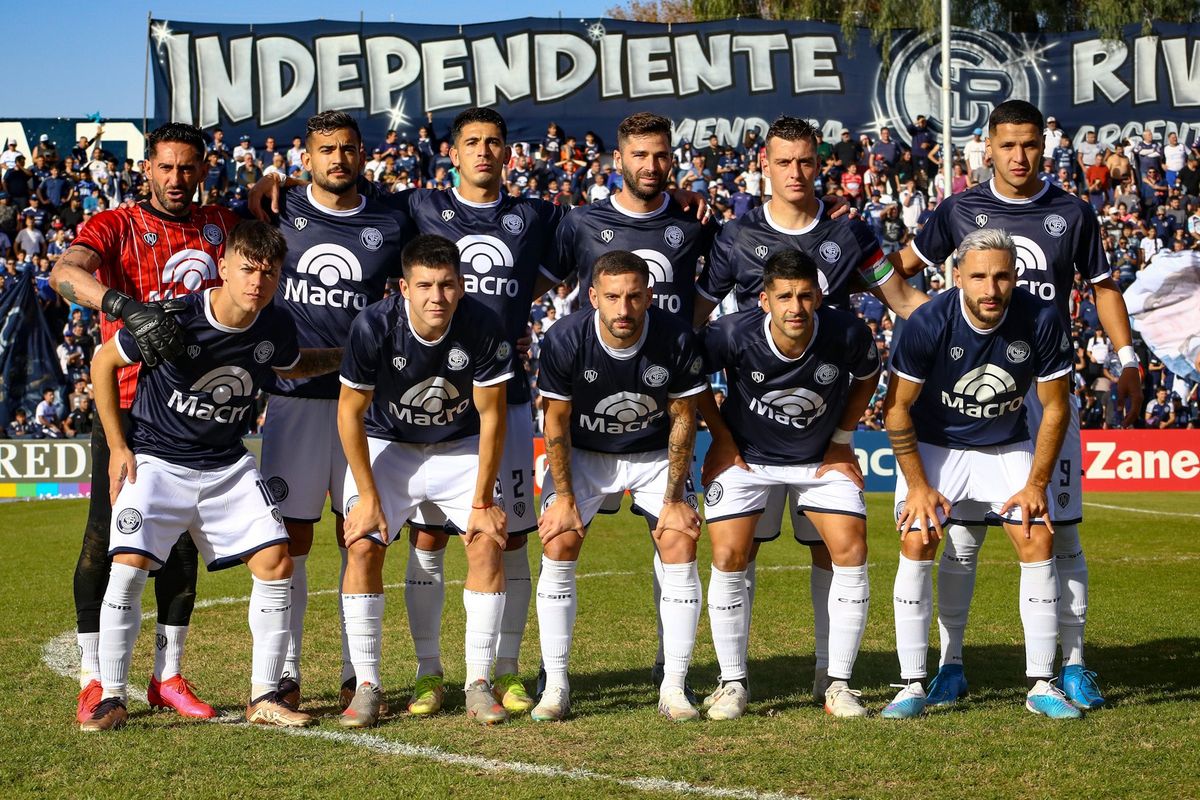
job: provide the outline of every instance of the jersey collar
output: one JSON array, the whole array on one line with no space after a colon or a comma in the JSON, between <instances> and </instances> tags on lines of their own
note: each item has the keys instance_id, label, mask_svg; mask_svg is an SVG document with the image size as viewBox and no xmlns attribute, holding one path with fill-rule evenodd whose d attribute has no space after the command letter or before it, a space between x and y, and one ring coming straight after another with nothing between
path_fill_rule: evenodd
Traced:
<instances>
[{"instance_id":1,"label":"jersey collar","mask_svg":"<svg viewBox=\"0 0 1200 800\"><path fill-rule=\"evenodd\" d=\"M599 344L607 354L619 360L628 360L634 358L639 352L647 338L650 325L650 315L648 309L643 329L636 343L625 348L614 348L605 343L601 331L601 326L598 310L593 310L593 323Z\"/></svg>"},{"instance_id":2,"label":"jersey collar","mask_svg":"<svg viewBox=\"0 0 1200 800\"><path fill-rule=\"evenodd\" d=\"M446 338L453 323L453 314L451 321L446 330L438 339L430 341L425 339L418 334L413 327L411 321L411 308L409 300L405 299L404 304L405 321L414 339L419 343L428 347L433 347L438 345Z\"/></svg>"},{"instance_id":3,"label":"jersey collar","mask_svg":"<svg viewBox=\"0 0 1200 800\"><path fill-rule=\"evenodd\" d=\"M1043 185L1040 191L1030 198L1011 198L1001 195L995 187L995 177L989 180L987 185L990 192L995 198L1007 204L1014 205L1026 205L1035 202L1048 192L1050 187L1050 182L1042 181Z\"/></svg>"},{"instance_id":4,"label":"jersey collar","mask_svg":"<svg viewBox=\"0 0 1200 800\"><path fill-rule=\"evenodd\" d=\"M215 287L211 287L204 290L203 297L203 305L206 318L210 325L217 330L224 333L240 333L245 331L254 325L258 318L258 314L244 327L238 328L225 325L219 322L216 318L211 306L211 293Z\"/></svg>"},{"instance_id":5,"label":"jersey collar","mask_svg":"<svg viewBox=\"0 0 1200 800\"><path fill-rule=\"evenodd\" d=\"M191 220L191 213L193 206L189 205L188 212L180 216L174 216L166 213L154 207L150 201L142 201L136 205L141 210L167 222L186 223Z\"/></svg>"},{"instance_id":6,"label":"jersey collar","mask_svg":"<svg viewBox=\"0 0 1200 800\"><path fill-rule=\"evenodd\" d=\"M485 209L498 207L503 201L505 195L501 194L495 201L484 203L469 201L462 197L457 188L455 187L450 190L456 201L470 208Z\"/></svg>"},{"instance_id":7,"label":"jersey collar","mask_svg":"<svg viewBox=\"0 0 1200 800\"><path fill-rule=\"evenodd\" d=\"M342 210L330 208L322 204L315 200L312 190L312 186L310 183L306 188L306 196L310 204L319 211L325 214L336 217L348 217L356 215L364 209L367 202L365 195L360 195L359 203L354 209Z\"/></svg>"},{"instance_id":8,"label":"jersey collar","mask_svg":"<svg viewBox=\"0 0 1200 800\"><path fill-rule=\"evenodd\" d=\"M809 225L799 229L792 229L786 228L778 224L774 219L770 212L771 201L769 201L763 206L764 218L768 226L780 233L793 236L806 234L812 231L823 216L824 212L824 204L822 200L818 199L818 208L813 220Z\"/></svg>"},{"instance_id":9,"label":"jersey collar","mask_svg":"<svg viewBox=\"0 0 1200 800\"><path fill-rule=\"evenodd\" d=\"M648 212L637 212L627 209L621 205L618 199L619 193L610 198L610 203L614 209L625 216L636 219L649 219L658 216L666 211L670 201L670 197L664 192L661 196L660 206Z\"/></svg>"},{"instance_id":10,"label":"jersey collar","mask_svg":"<svg viewBox=\"0 0 1200 800\"><path fill-rule=\"evenodd\" d=\"M988 336L992 334L1002 326L1011 307L1011 298L1009 306L1005 309L1004 313L998 323L990 329L983 329L976 326L971 320L968 314L965 304L965 296L959 288L959 306L963 319L974 332L981 335Z\"/></svg>"},{"instance_id":11,"label":"jersey collar","mask_svg":"<svg viewBox=\"0 0 1200 800\"><path fill-rule=\"evenodd\" d=\"M769 313L765 313L763 324L764 335L768 345L773 354L780 360L786 363L796 363L804 359L808 354L817 338L819 330L819 317L814 311L813 318L813 334L805 348L800 355L794 358L788 357L779 350L776 345L771 334L770 325L771 318Z\"/></svg>"}]
</instances>

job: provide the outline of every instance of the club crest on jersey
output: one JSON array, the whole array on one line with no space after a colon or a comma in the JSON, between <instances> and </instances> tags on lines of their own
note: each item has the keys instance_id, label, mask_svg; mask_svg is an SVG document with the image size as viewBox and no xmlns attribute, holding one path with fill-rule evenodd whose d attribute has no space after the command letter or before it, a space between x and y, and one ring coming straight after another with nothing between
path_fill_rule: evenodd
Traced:
<instances>
[{"instance_id":1,"label":"club crest on jersey","mask_svg":"<svg viewBox=\"0 0 1200 800\"><path fill-rule=\"evenodd\" d=\"M514 502L512 511L515 516L520 517L524 516L526 511L526 504L523 500Z\"/></svg>"},{"instance_id":2,"label":"club crest on jersey","mask_svg":"<svg viewBox=\"0 0 1200 800\"><path fill-rule=\"evenodd\" d=\"M950 350L950 355L952 359L956 361L962 358L964 354L964 349L959 346L953 346Z\"/></svg>"},{"instance_id":3,"label":"club crest on jersey","mask_svg":"<svg viewBox=\"0 0 1200 800\"><path fill-rule=\"evenodd\" d=\"M600 237L606 244L611 242L615 235L614 231L611 229L604 229L599 233Z\"/></svg>"},{"instance_id":4,"label":"club crest on jersey","mask_svg":"<svg viewBox=\"0 0 1200 800\"><path fill-rule=\"evenodd\" d=\"M839 371L837 367L831 364L824 364L817 369L814 377L817 382L822 385L829 385L838 377Z\"/></svg>"},{"instance_id":5,"label":"club crest on jersey","mask_svg":"<svg viewBox=\"0 0 1200 800\"><path fill-rule=\"evenodd\" d=\"M839 244L834 241L826 241L820 245L819 252L822 258L831 264L836 263L841 256L841 249Z\"/></svg>"},{"instance_id":6,"label":"club crest on jersey","mask_svg":"<svg viewBox=\"0 0 1200 800\"><path fill-rule=\"evenodd\" d=\"M383 235L376 227L366 227L361 231L360 238L364 247L370 251L376 251L383 245Z\"/></svg>"},{"instance_id":7,"label":"club crest on jersey","mask_svg":"<svg viewBox=\"0 0 1200 800\"><path fill-rule=\"evenodd\" d=\"M753 371L751 374L751 378L757 383L761 383L765 378L764 372L758 371Z\"/></svg>"},{"instance_id":8,"label":"club crest on jersey","mask_svg":"<svg viewBox=\"0 0 1200 800\"><path fill-rule=\"evenodd\" d=\"M675 225L670 225L664 233L664 240L669 247L676 249L680 247L684 241L684 234L681 228Z\"/></svg>"},{"instance_id":9,"label":"club crest on jersey","mask_svg":"<svg viewBox=\"0 0 1200 800\"><path fill-rule=\"evenodd\" d=\"M1048 234L1057 238L1063 236L1067 229L1067 225L1066 221L1061 215L1055 214L1051 214L1044 219L1044 228Z\"/></svg>"},{"instance_id":10,"label":"club crest on jersey","mask_svg":"<svg viewBox=\"0 0 1200 800\"><path fill-rule=\"evenodd\" d=\"M699 375L702 369L703 365L702 359L700 357L696 357L689 367L689 373L693 375Z\"/></svg>"},{"instance_id":11,"label":"club crest on jersey","mask_svg":"<svg viewBox=\"0 0 1200 800\"><path fill-rule=\"evenodd\" d=\"M1061 341L1060 346L1060 350L1067 353L1071 348L1071 343L1068 335L1064 332Z\"/></svg>"},{"instance_id":12,"label":"club crest on jersey","mask_svg":"<svg viewBox=\"0 0 1200 800\"><path fill-rule=\"evenodd\" d=\"M186 347L186 351L189 357L195 359L200 355L201 351L201 347L198 345L190 345Z\"/></svg>"},{"instance_id":13,"label":"club crest on jersey","mask_svg":"<svg viewBox=\"0 0 1200 800\"><path fill-rule=\"evenodd\" d=\"M156 243L158 239L158 234L151 232L147 232L142 235L143 240L146 245L153 247Z\"/></svg>"},{"instance_id":14,"label":"club crest on jersey","mask_svg":"<svg viewBox=\"0 0 1200 800\"><path fill-rule=\"evenodd\" d=\"M220 227L211 223L203 225L202 232L203 238L211 244L218 247L224 240L224 234Z\"/></svg>"},{"instance_id":15,"label":"club crest on jersey","mask_svg":"<svg viewBox=\"0 0 1200 800\"><path fill-rule=\"evenodd\" d=\"M358 503L360 498L359 495L353 495L345 501L344 511L347 516L353 508Z\"/></svg>"},{"instance_id":16,"label":"club crest on jersey","mask_svg":"<svg viewBox=\"0 0 1200 800\"><path fill-rule=\"evenodd\" d=\"M987 223L989 218L987 214L981 213L976 215L974 219L976 223L979 228L983 228Z\"/></svg>"},{"instance_id":17,"label":"club crest on jersey","mask_svg":"<svg viewBox=\"0 0 1200 800\"><path fill-rule=\"evenodd\" d=\"M467 353L460 348L455 347L451 349L447 357L447 364L450 369L456 371L465 368L469 362L469 357Z\"/></svg>"},{"instance_id":18,"label":"club crest on jersey","mask_svg":"<svg viewBox=\"0 0 1200 800\"><path fill-rule=\"evenodd\" d=\"M301 231L307 226L308 222L307 218L303 217L296 217L293 222L293 224L297 231Z\"/></svg>"},{"instance_id":19,"label":"club crest on jersey","mask_svg":"<svg viewBox=\"0 0 1200 800\"><path fill-rule=\"evenodd\" d=\"M589 383L594 382L598 377L598 372L593 369L588 369L584 371L583 375L585 379Z\"/></svg>"},{"instance_id":20,"label":"club crest on jersey","mask_svg":"<svg viewBox=\"0 0 1200 800\"><path fill-rule=\"evenodd\" d=\"M401 356L397 356L392 359L393 367L398 371L402 371L406 365L407 361L405 357Z\"/></svg>"},{"instance_id":21,"label":"club crest on jersey","mask_svg":"<svg viewBox=\"0 0 1200 800\"><path fill-rule=\"evenodd\" d=\"M765 245L758 245L755 249L755 254L761 259L765 259L768 254L768 247Z\"/></svg>"},{"instance_id":22,"label":"club crest on jersey","mask_svg":"<svg viewBox=\"0 0 1200 800\"><path fill-rule=\"evenodd\" d=\"M1006 350L1006 356L1009 361L1014 364L1024 362L1030 356L1030 347L1025 341L1017 341L1009 345Z\"/></svg>"},{"instance_id":23,"label":"club crest on jersey","mask_svg":"<svg viewBox=\"0 0 1200 800\"><path fill-rule=\"evenodd\" d=\"M449 222L453 219L455 215L455 211L451 209L447 209L441 212L441 217L444 222Z\"/></svg>"},{"instance_id":24,"label":"club crest on jersey","mask_svg":"<svg viewBox=\"0 0 1200 800\"><path fill-rule=\"evenodd\" d=\"M723 486L718 482L714 480L707 488L704 495L706 505L715 505L720 501L723 495Z\"/></svg>"},{"instance_id":25,"label":"club crest on jersey","mask_svg":"<svg viewBox=\"0 0 1200 800\"><path fill-rule=\"evenodd\" d=\"M1068 493L1063 492L1058 494L1056 499L1058 504L1060 508L1065 509L1069 503L1070 497Z\"/></svg>"},{"instance_id":26,"label":"club crest on jersey","mask_svg":"<svg viewBox=\"0 0 1200 800\"><path fill-rule=\"evenodd\" d=\"M254 357L257 363L263 364L267 363L273 355L275 351L274 343L267 341L263 341L254 349Z\"/></svg>"},{"instance_id":27,"label":"club crest on jersey","mask_svg":"<svg viewBox=\"0 0 1200 800\"><path fill-rule=\"evenodd\" d=\"M511 352L511 346L507 341L502 341L498 346L496 352L496 358L499 360L503 360L508 358Z\"/></svg>"},{"instance_id":28,"label":"club crest on jersey","mask_svg":"<svg viewBox=\"0 0 1200 800\"><path fill-rule=\"evenodd\" d=\"M519 216L515 214L506 214L501 219L501 224L505 230L511 234L516 235L520 234L523 230L525 225L523 219Z\"/></svg>"},{"instance_id":29,"label":"club crest on jersey","mask_svg":"<svg viewBox=\"0 0 1200 800\"><path fill-rule=\"evenodd\" d=\"M653 388L657 388L663 386L669 378L669 373L667 369L661 366L656 365L652 365L644 371L642 378L644 383Z\"/></svg>"},{"instance_id":30,"label":"club crest on jersey","mask_svg":"<svg viewBox=\"0 0 1200 800\"><path fill-rule=\"evenodd\" d=\"M267 488L274 502L279 503L286 499L289 493L289 486L284 478L277 476L273 476L266 481Z\"/></svg>"},{"instance_id":31,"label":"club crest on jersey","mask_svg":"<svg viewBox=\"0 0 1200 800\"><path fill-rule=\"evenodd\" d=\"M283 517L279 509L275 507L272 507L271 512L272 518L278 523L283 523Z\"/></svg>"},{"instance_id":32,"label":"club crest on jersey","mask_svg":"<svg viewBox=\"0 0 1200 800\"><path fill-rule=\"evenodd\" d=\"M123 510L117 515L116 524L118 531L124 534L131 534L136 532L142 527L143 519L142 514L136 509L128 508Z\"/></svg>"}]
</instances>

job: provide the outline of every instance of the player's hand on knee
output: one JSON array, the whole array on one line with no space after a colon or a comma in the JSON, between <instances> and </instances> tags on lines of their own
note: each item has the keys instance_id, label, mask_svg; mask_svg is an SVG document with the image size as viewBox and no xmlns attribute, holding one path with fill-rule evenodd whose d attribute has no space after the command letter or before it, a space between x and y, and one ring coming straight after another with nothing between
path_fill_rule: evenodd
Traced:
<instances>
[{"instance_id":1,"label":"player's hand on knee","mask_svg":"<svg viewBox=\"0 0 1200 800\"><path fill-rule=\"evenodd\" d=\"M900 532L901 539L912 533L914 529L920 532L923 546L941 540L943 533L941 519L949 517L951 506L948 500L931 486L910 487L897 521L897 528Z\"/></svg>"},{"instance_id":2,"label":"player's hand on knee","mask_svg":"<svg viewBox=\"0 0 1200 800\"><path fill-rule=\"evenodd\" d=\"M682 500L664 501L658 520L658 524L651 535L657 540L661 539L664 533L670 530L676 531L687 536L694 541L698 541L701 534L699 514L686 502Z\"/></svg>"},{"instance_id":3,"label":"player's hand on knee","mask_svg":"<svg viewBox=\"0 0 1200 800\"><path fill-rule=\"evenodd\" d=\"M573 499L560 494L555 499L542 515L538 523L539 538L544 546L552 540L565 533L576 533L581 539L585 534L585 528L577 507Z\"/></svg>"},{"instance_id":4,"label":"player's hand on knee","mask_svg":"<svg viewBox=\"0 0 1200 800\"><path fill-rule=\"evenodd\" d=\"M821 465L816 472L816 477L819 478L831 471L839 472L852 480L861 491L865 486L865 481L857 458L850 444L839 444L831 442L826 451Z\"/></svg>"},{"instance_id":5,"label":"player's hand on knee","mask_svg":"<svg viewBox=\"0 0 1200 800\"><path fill-rule=\"evenodd\" d=\"M378 498L368 497L360 497L358 502L353 506L345 516L344 529L344 537L347 548L360 539L377 532L385 545L389 540L389 527Z\"/></svg>"},{"instance_id":6,"label":"player's hand on knee","mask_svg":"<svg viewBox=\"0 0 1200 800\"><path fill-rule=\"evenodd\" d=\"M1032 539L1032 532L1033 520L1041 518L1044 522L1048 532L1052 535L1054 531L1050 517L1045 488L1027 484L1007 501L1001 509L1001 515L1007 514L1012 508L1020 507L1022 515L1022 532L1025 539Z\"/></svg>"},{"instance_id":7,"label":"player's hand on knee","mask_svg":"<svg viewBox=\"0 0 1200 800\"><path fill-rule=\"evenodd\" d=\"M505 512L499 506L491 505L485 508L473 509L468 521L468 529L464 534L464 542L468 547L478 538L482 536L495 542L502 550L505 546L508 538Z\"/></svg>"},{"instance_id":8,"label":"player's hand on knee","mask_svg":"<svg viewBox=\"0 0 1200 800\"><path fill-rule=\"evenodd\" d=\"M714 437L707 452L702 466L701 479L702 485L706 486L731 467L736 467L750 472L748 464L744 461L736 444L730 435L718 438Z\"/></svg>"},{"instance_id":9,"label":"player's hand on knee","mask_svg":"<svg viewBox=\"0 0 1200 800\"><path fill-rule=\"evenodd\" d=\"M135 483L137 470L134 453L127 447L119 449L112 449L110 453L109 468L109 485L110 505L114 504L124 483Z\"/></svg>"}]
</instances>

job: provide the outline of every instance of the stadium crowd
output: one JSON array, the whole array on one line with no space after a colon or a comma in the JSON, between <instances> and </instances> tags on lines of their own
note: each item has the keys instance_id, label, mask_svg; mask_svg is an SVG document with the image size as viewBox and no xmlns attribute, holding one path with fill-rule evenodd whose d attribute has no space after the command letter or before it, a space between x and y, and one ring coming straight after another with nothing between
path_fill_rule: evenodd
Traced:
<instances>
[{"instance_id":1,"label":"stadium crowd","mask_svg":"<svg viewBox=\"0 0 1200 800\"><path fill-rule=\"evenodd\" d=\"M102 127L93 139L80 138L69 150L42 135L31 153L22 153L12 140L0 152L0 257L0 300L24 272L33 275L39 306L56 340L61 379L59 391L47 391L36 409L16 409L4 435L13 438L89 437L93 424L89 361L99 339L99 315L67 303L49 287L50 270L81 228L98 211L147 199L149 188L140 163L119 159L104 148ZM1042 179L1078 195L1095 209L1115 282L1124 290L1160 252L1200 249L1200 139L1187 146L1172 132L1163 143L1148 132L1110 148L1099 144L1093 131L1077 146L1051 115L1044 133ZM837 142L819 141L818 195L839 198L870 223L886 254L901 249L925 223L941 199L992 178L981 129L952 154L952 178L948 188L941 175L943 154L924 118L919 116L904 145L886 127L870 132L841 131ZM507 193L574 207L601 200L621 190L622 180L600 135L590 130L579 137L551 122L541 141L513 142L506 180ZM738 144L682 140L674 151L674 178L669 186L704 195L719 223L735 219L769 198L772 189L758 162L763 145L753 130ZM219 127L211 132L201 202L245 211L252 186L264 176L278 173L306 180L300 135L285 143L270 137L256 145L244 134L231 141ZM1117 428L1116 396L1120 362L1099 322L1091 287L1077 278L1071 301L1076 383L1084 428ZM459 182L446 141L430 116L413 141L391 131L368 152L363 176L382 194L420 187L447 190ZM1195 428L1200 415L1198 384L1172 374L1135 338L1143 372L1144 410L1138 424L1148 428ZM531 308L530 374L536 376L540 339L550 327L578 307L579 297L573 286L560 285ZM892 339L893 321L873 296L855 295L856 312L867 320L885 359ZM871 408L865 411L859 428L882 430L886 370ZM933 268L912 280L931 295L946 291L943 275Z\"/></svg>"}]
</instances>

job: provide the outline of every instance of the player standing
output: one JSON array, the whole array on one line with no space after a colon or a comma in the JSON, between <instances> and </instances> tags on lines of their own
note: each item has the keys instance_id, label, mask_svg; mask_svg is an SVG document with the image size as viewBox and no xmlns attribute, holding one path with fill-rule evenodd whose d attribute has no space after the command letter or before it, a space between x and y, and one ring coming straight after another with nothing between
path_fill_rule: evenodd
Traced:
<instances>
[{"instance_id":1,"label":"player standing","mask_svg":"<svg viewBox=\"0 0 1200 800\"><path fill-rule=\"evenodd\" d=\"M532 718L539 721L562 720L570 713L570 695L567 666L576 613L576 569L585 531L607 496L630 490L635 509L650 520L663 575L659 611L663 625L666 669L659 696L659 711L674 722L697 719L699 714L685 696L684 686L700 612L701 590L695 558L700 525L688 477L696 427L696 396L707 386L689 324L653 305L650 270L644 258L625 251L611 251L595 261L589 294L594 310L572 314L552 327L542 344L539 383L545 403L545 436L549 474L544 485L539 533L544 550L537 590L537 608L546 685Z\"/></svg>"},{"instance_id":2,"label":"player standing","mask_svg":"<svg viewBox=\"0 0 1200 800\"><path fill-rule=\"evenodd\" d=\"M206 144L198 128L173 122L151 131L146 142L150 200L105 211L90 221L54 266L50 284L66 300L107 314L101 320L102 341L109 341L120 327L129 327L148 367L179 356L182 350L179 328L170 316L179 306L168 301L219 283L217 264L230 231L237 220L231 211L217 206L195 206L192 202L201 179ZM100 612L110 570L109 539L111 512L107 466L110 456L103 420L98 419L91 438L92 471L89 513L73 581L81 666L77 719L81 722L90 718L101 698L99 651ZM158 613L154 670L147 694L151 705L173 708L186 717L211 718L216 711L198 699L179 670L195 598L197 551L191 539L183 534L165 564L156 573L155 589ZM120 424L127 428L139 369L136 365L120 369Z\"/></svg>"},{"instance_id":3,"label":"player standing","mask_svg":"<svg viewBox=\"0 0 1200 800\"><path fill-rule=\"evenodd\" d=\"M901 473L895 487L897 528L901 533L900 565L895 579L894 610L902 689L881 714L891 719L919 716L928 701L923 687L932 603L932 568L944 520L979 519L999 520L1016 548L1021 567L1019 607L1025 635L1028 710L1056 719L1082 716L1053 682L1059 599L1047 492L1073 409L1068 402L1072 355L1071 343L1053 305L1017 287L1018 245L1004 229L984 228L966 234L959 247L956 286L913 313L894 345L885 411L886 426ZM1031 447L1024 405L1032 387L1043 410L1035 447Z\"/></svg>"},{"instance_id":4,"label":"player standing","mask_svg":"<svg viewBox=\"0 0 1200 800\"><path fill-rule=\"evenodd\" d=\"M1110 273L1095 212L1087 203L1040 179L1042 115L1035 106L1019 99L998 104L989 118L988 151L996 172L993 180L953 196L940 206L913 242L891 257L894 265L907 276L947 259L969 232L986 227L1004 227L1015 241L1018 255L1018 286L1055 305L1063 325L1069 329L1069 299L1076 272L1092 285L1100 321L1117 349L1122 366L1117 395L1127 426L1136 418L1141 394L1140 376L1125 301ZM1061 686L1072 702L1083 708L1097 708L1105 703L1092 674L1084 665L1083 646L1088 598L1088 572L1078 533L1082 515L1082 450L1077 412L1070 414L1062 451L1056 462L1053 491L1055 526L1053 545L1062 602L1058 605L1063 664ZM929 688L930 704L953 703L967 688L963 669L962 646L975 580L978 553L987 530L982 519L956 519L951 522L938 573L938 603L942 669ZM1038 430L1042 411L1035 391L1026 400L1031 431Z\"/></svg>"},{"instance_id":5,"label":"player standing","mask_svg":"<svg viewBox=\"0 0 1200 800\"><path fill-rule=\"evenodd\" d=\"M404 248L401 293L369 307L354 321L342 364L337 424L349 466L345 490L345 538L350 559L342 584L347 636L358 689L340 719L343 727L370 727L381 713L380 656L384 602L382 570L387 546L421 502L433 502L462 533L469 565L462 598L466 609L466 704L468 717L489 724L505 721L508 713L493 699L490 675L506 595L502 556L507 535L503 510L494 504L493 493L504 441L506 383L512 376L512 346L506 341L499 318L479 302L463 296L457 247L442 237L421 234Z\"/></svg>"}]
</instances>

